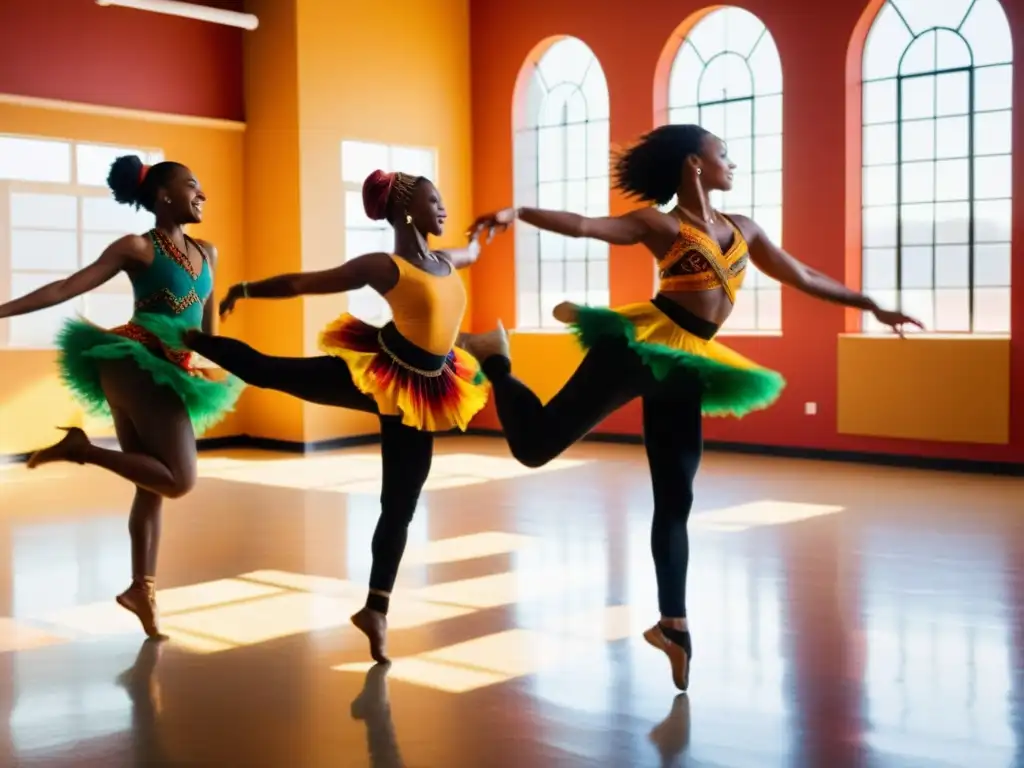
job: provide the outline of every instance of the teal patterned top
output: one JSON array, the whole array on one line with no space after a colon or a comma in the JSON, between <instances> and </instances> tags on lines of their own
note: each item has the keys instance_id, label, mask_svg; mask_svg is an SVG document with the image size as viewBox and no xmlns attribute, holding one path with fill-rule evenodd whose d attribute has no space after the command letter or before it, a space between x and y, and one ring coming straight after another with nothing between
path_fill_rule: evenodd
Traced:
<instances>
[{"instance_id":1,"label":"teal patterned top","mask_svg":"<svg viewBox=\"0 0 1024 768\"><path fill-rule=\"evenodd\" d=\"M203 257L202 267L197 275L194 271L189 259L162 233L155 229L146 234L154 244L154 261L145 271L132 277L136 313L156 314L173 317L184 324L194 327L201 327L204 305L213 290L213 280L206 252L200 247Z\"/></svg>"}]
</instances>

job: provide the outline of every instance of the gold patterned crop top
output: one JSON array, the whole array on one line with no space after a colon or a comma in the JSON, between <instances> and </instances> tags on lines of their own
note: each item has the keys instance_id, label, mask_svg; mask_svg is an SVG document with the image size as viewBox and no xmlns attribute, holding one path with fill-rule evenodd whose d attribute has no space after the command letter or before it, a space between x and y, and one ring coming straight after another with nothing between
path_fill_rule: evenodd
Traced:
<instances>
[{"instance_id":1,"label":"gold patterned crop top","mask_svg":"<svg viewBox=\"0 0 1024 768\"><path fill-rule=\"evenodd\" d=\"M733 241L724 253L714 237L686 222L680 222L678 236L665 256L658 263L659 281L659 292L699 291L723 288L730 301L735 303L736 294L743 282L749 257L748 246L740 231L731 220L723 216L729 224L733 232Z\"/></svg>"}]
</instances>

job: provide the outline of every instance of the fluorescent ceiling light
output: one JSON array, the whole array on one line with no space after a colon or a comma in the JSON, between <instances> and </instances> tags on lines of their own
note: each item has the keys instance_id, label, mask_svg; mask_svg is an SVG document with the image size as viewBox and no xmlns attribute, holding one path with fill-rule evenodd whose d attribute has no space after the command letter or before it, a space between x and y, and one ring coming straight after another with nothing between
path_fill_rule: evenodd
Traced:
<instances>
[{"instance_id":1,"label":"fluorescent ceiling light","mask_svg":"<svg viewBox=\"0 0 1024 768\"><path fill-rule=\"evenodd\" d=\"M214 23L237 27L248 30L255 30L258 26L259 21L255 15L198 5L177 0L95 0L99 6L117 6L187 18Z\"/></svg>"}]
</instances>

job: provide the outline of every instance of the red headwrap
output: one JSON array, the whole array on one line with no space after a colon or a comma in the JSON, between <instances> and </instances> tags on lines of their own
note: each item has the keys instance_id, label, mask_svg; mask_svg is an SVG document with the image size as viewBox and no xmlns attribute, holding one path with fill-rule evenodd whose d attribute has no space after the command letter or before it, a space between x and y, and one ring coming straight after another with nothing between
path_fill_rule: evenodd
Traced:
<instances>
[{"instance_id":1,"label":"red headwrap","mask_svg":"<svg viewBox=\"0 0 1024 768\"><path fill-rule=\"evenodd\" d=\"M143 164L140 170L138 182L141 185L143 182L151 167L150 165Z\"/></svg>"},{"instance_id":2,"label":"red headwrap","mask_svg":"<svg viewBox=\"0 0 1024 768\"><path fill-rule=\"evenodd\" d=\"M380 170L375 170L368 176L364 182L362 193L365 213L371 220L382 220L386 218L386 211L389 197L396 178L396 173L386 173Z\"/></svg>"}]
</instances>

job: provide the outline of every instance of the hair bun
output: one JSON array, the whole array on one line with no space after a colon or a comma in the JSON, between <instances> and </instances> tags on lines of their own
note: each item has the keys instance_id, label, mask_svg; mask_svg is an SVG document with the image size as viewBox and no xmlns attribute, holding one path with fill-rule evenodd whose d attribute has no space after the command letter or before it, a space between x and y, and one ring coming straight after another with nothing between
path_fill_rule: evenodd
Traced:
<instances>
[{"instance_id":1,"label":"hair bun","mask_svg":"<svg viewBox=\"0 0 1024 768\"><path fill-rule=\"evenodd\" d=\"M111 190L116 201L123 204L139 204L139 192L142 180L143 161L137 155L125 155L117 158L112 164L107 179L108 186Z\"/></svg>"},{"instance_id":2,"label":"hair bun","mask_svg":"<svg viewBox=\"0 0 1024 768\"><path fill-rule=\"evenodd\" d=\"M362 192L363 196L364 211L371 220L385 220L388 200L394 181L394 174L386 173L381 170L375 170L365 179Z\"/></svg>"}]
</instances>

